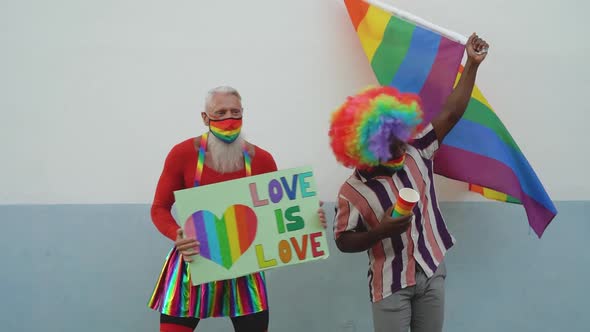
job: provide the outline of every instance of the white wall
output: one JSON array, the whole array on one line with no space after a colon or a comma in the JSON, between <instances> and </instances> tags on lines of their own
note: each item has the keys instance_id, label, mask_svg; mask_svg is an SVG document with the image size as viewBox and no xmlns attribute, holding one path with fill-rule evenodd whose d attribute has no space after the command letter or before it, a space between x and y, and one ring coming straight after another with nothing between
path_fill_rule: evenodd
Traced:
<instances>
[{"instance_id":1,"label":"white wall","mask_svg":"<svg viewBox=\"0 0 590 332\"><path fill-rule=\"evenodd\" d=\"M329 149L327 134L329 114L346 96L375 81L341 0L189 1L104 0L100 1L62 0L51 1L0 0L0 146L2 153L2 171L0 175L0 203L150 203L166 153L175 143L206 130L199 119L205 92L214 85L231 84L240 90L244 98L246 133L251 140L274 154L281 169L308 164L314 165L323 200L334 200L337 188L350 172L336 164ZM430 1L400 0L390 3L467 36L474 29L491 43L491 52L480 72L478 83L530 161L554 200L590 200L590 179L585 167L590 160L585 131L589 119L586 98L590 85L587 61L590 48L585 40L590 27L586 15L590 7L588 2L570 0L557 2L460 0ZM478 199L475 195L463 193L464 185L442 181L443 200Z\"/></svg>"}]
</instances>

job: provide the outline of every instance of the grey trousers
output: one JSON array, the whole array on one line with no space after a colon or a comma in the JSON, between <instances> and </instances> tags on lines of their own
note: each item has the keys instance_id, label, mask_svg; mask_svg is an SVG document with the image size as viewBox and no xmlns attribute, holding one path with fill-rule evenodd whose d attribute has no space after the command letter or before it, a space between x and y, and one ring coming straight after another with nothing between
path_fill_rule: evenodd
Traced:
<instances>
[{"instance_id":1,"label":"grey trousers","mask_svg":"<svg viewBox=\"0 0 590 332\"><path fill-rule=\"evenodd\" d=\"M434 275L430 278L427 277L421 268L417 267L416 276L416 285L401 290L372 305L374 328L374 332L407 332L411 328L412 332L442 332L444 316L444 283L446 276L446 268L443 261L439 266Z\"/></svg>"}]
</instances>

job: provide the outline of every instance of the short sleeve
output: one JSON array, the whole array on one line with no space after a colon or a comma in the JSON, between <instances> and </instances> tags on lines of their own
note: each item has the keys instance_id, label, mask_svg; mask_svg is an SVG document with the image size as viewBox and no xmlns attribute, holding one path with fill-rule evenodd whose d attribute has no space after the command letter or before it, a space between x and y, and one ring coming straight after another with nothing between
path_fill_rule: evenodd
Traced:
<instances>
[{"instance_id":1,"label":"short sleeve","mask_svg":"<svg viewBox=\"0 0 590 332\"><path fill-rule=\"evenodd\" d=\"M355 231L362 227L361 217L359 211L347 200L343 197L341 195L338 199L335 216L334 223L334 236L336 240L344 232L351 231Z\"/></svg>"},{"instance_id":2,"label":"short sleeve","mask_svg":"<svg viewBox=\"0 0 590 332\"><path fill-rule=\"evenodd\" d=\"M411 143L412 146L417 149L419 153L423 158L428 159L432 159L435 153L439 149L439 144L434 128L430 122L421 132L416 135Z\"/></svg>"}]
</instances>

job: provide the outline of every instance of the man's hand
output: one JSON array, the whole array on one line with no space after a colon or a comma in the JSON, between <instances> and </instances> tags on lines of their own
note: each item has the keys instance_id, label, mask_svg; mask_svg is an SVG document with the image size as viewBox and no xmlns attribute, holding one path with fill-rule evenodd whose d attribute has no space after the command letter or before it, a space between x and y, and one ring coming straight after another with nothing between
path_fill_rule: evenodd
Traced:
<instances>
[{"instance_id":1,"label":"man's hand","mask_svg":"<svg viewBox=\"0 0 590 332\"><path fill-rule=\"evenodd\" d=\"M318 210L318 217L319 215L320 222L323 228L326 229L327 227L327 223L324 210L323 211L322 205L323 207L323 203L324 202L320 201L320 207Z\"/></svg>"},{"instance_id":2,"label":"man's hand","mask_svg":"<svg viewBox=\"0 0 590 332\"><path fill-rule=\"evenodd\" d=\"M479 37L475 32L469 38L466 45L466 51L469 59L472 63L478 65L486 58L489 47L488 43L484 40Z\"/></svg>"},{"instance_id":3,"label":"man's hand","mask_svg":"<svg viewBox=\"0 0 590 332\"><path fill-rule=\"evenodd\" d=\"M343 252L359 252L364 251L370 248L380 241L388 238L402 234L411 226L414 215L412 214L397 218L392 218L390 213L394 210L392 205L385 213L378 226L368 231L360 232L352 232L354 231L343 232L336 240L336 246Z\"/></svg>"},{"instance_id":4,"label":"man's hand","mask_svg":"<svg viewBox=\"0 0 590 332\"><path fill-rule=\"evenodd\" d=\"M411 224L413 218L413 214L405 216L393 218L392 219L391 215L394 208L393 206L386 211L377 229L378 234L380 239L387 238L393 236L399 235L405 232Z\"/></svg>"},{"instance_id":5,"label":"man's hand","mask_svg":"<svg viewBox=\"0 0 590 332\"><path fill-rule=\"evenodd\" d=\"M183 230L180 227L177 231L177 237L175 243L176 248L180 252L182 256L184 261L188 262L192 262L192 256L199 254L199 242L192 238L184 238Z\"/></svg>"},{"instance_id":6,"label":"man's hand","mask_svg":"<svg viewBox=\"0 0 590 332\"><path fill-rule=\"evenodd\" d=\"M367 250L380 241L384 239L403 234L410 226L413 218L413 214L406 216L396 218L392 218L391 215L394 207L390 207L386 212L378 226L373 228L368 231L349 231L341 233L339 237L336 240L336 244L339 249L344 252L359 252Z\"/></svg>"}]
</instances>

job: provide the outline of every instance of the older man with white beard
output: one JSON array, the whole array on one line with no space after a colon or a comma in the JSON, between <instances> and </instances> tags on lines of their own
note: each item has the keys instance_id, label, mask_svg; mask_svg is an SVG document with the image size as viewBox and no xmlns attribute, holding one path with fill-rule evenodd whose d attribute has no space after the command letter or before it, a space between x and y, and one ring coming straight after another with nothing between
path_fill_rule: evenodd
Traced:
<instances>
[{"instance_id":1,"label":"older man with white beard","mask_svg":"<svg viewBox=\"0 0 590 332\"><path fill-rule=\"evenodd\" d=\"M191 285L188 263L199 251L199 243L194 239L184 237L182 230L172 216L171 209L174 202L174 191L204 185L228 181L252 175L256 175L277 171L277 166L272 156L265 150L243 139L241 132L243 112L240 93L230 87L218 87L208 93L202 118L209 131L201 136L188 139L174 146L167 156L157 187L151 211L153 222L159 231L175 243L167 258L149 303L149 307L160 312L160 332L187 332L195 329L200 319L212 317L230 317L236 332L267 332L269 319L265 279L264 274L260 272L233 279L213 282L196 286ZM320 206L318 213L324 228L326 223L324 212Z\"/></svg>"}]
</instances>

